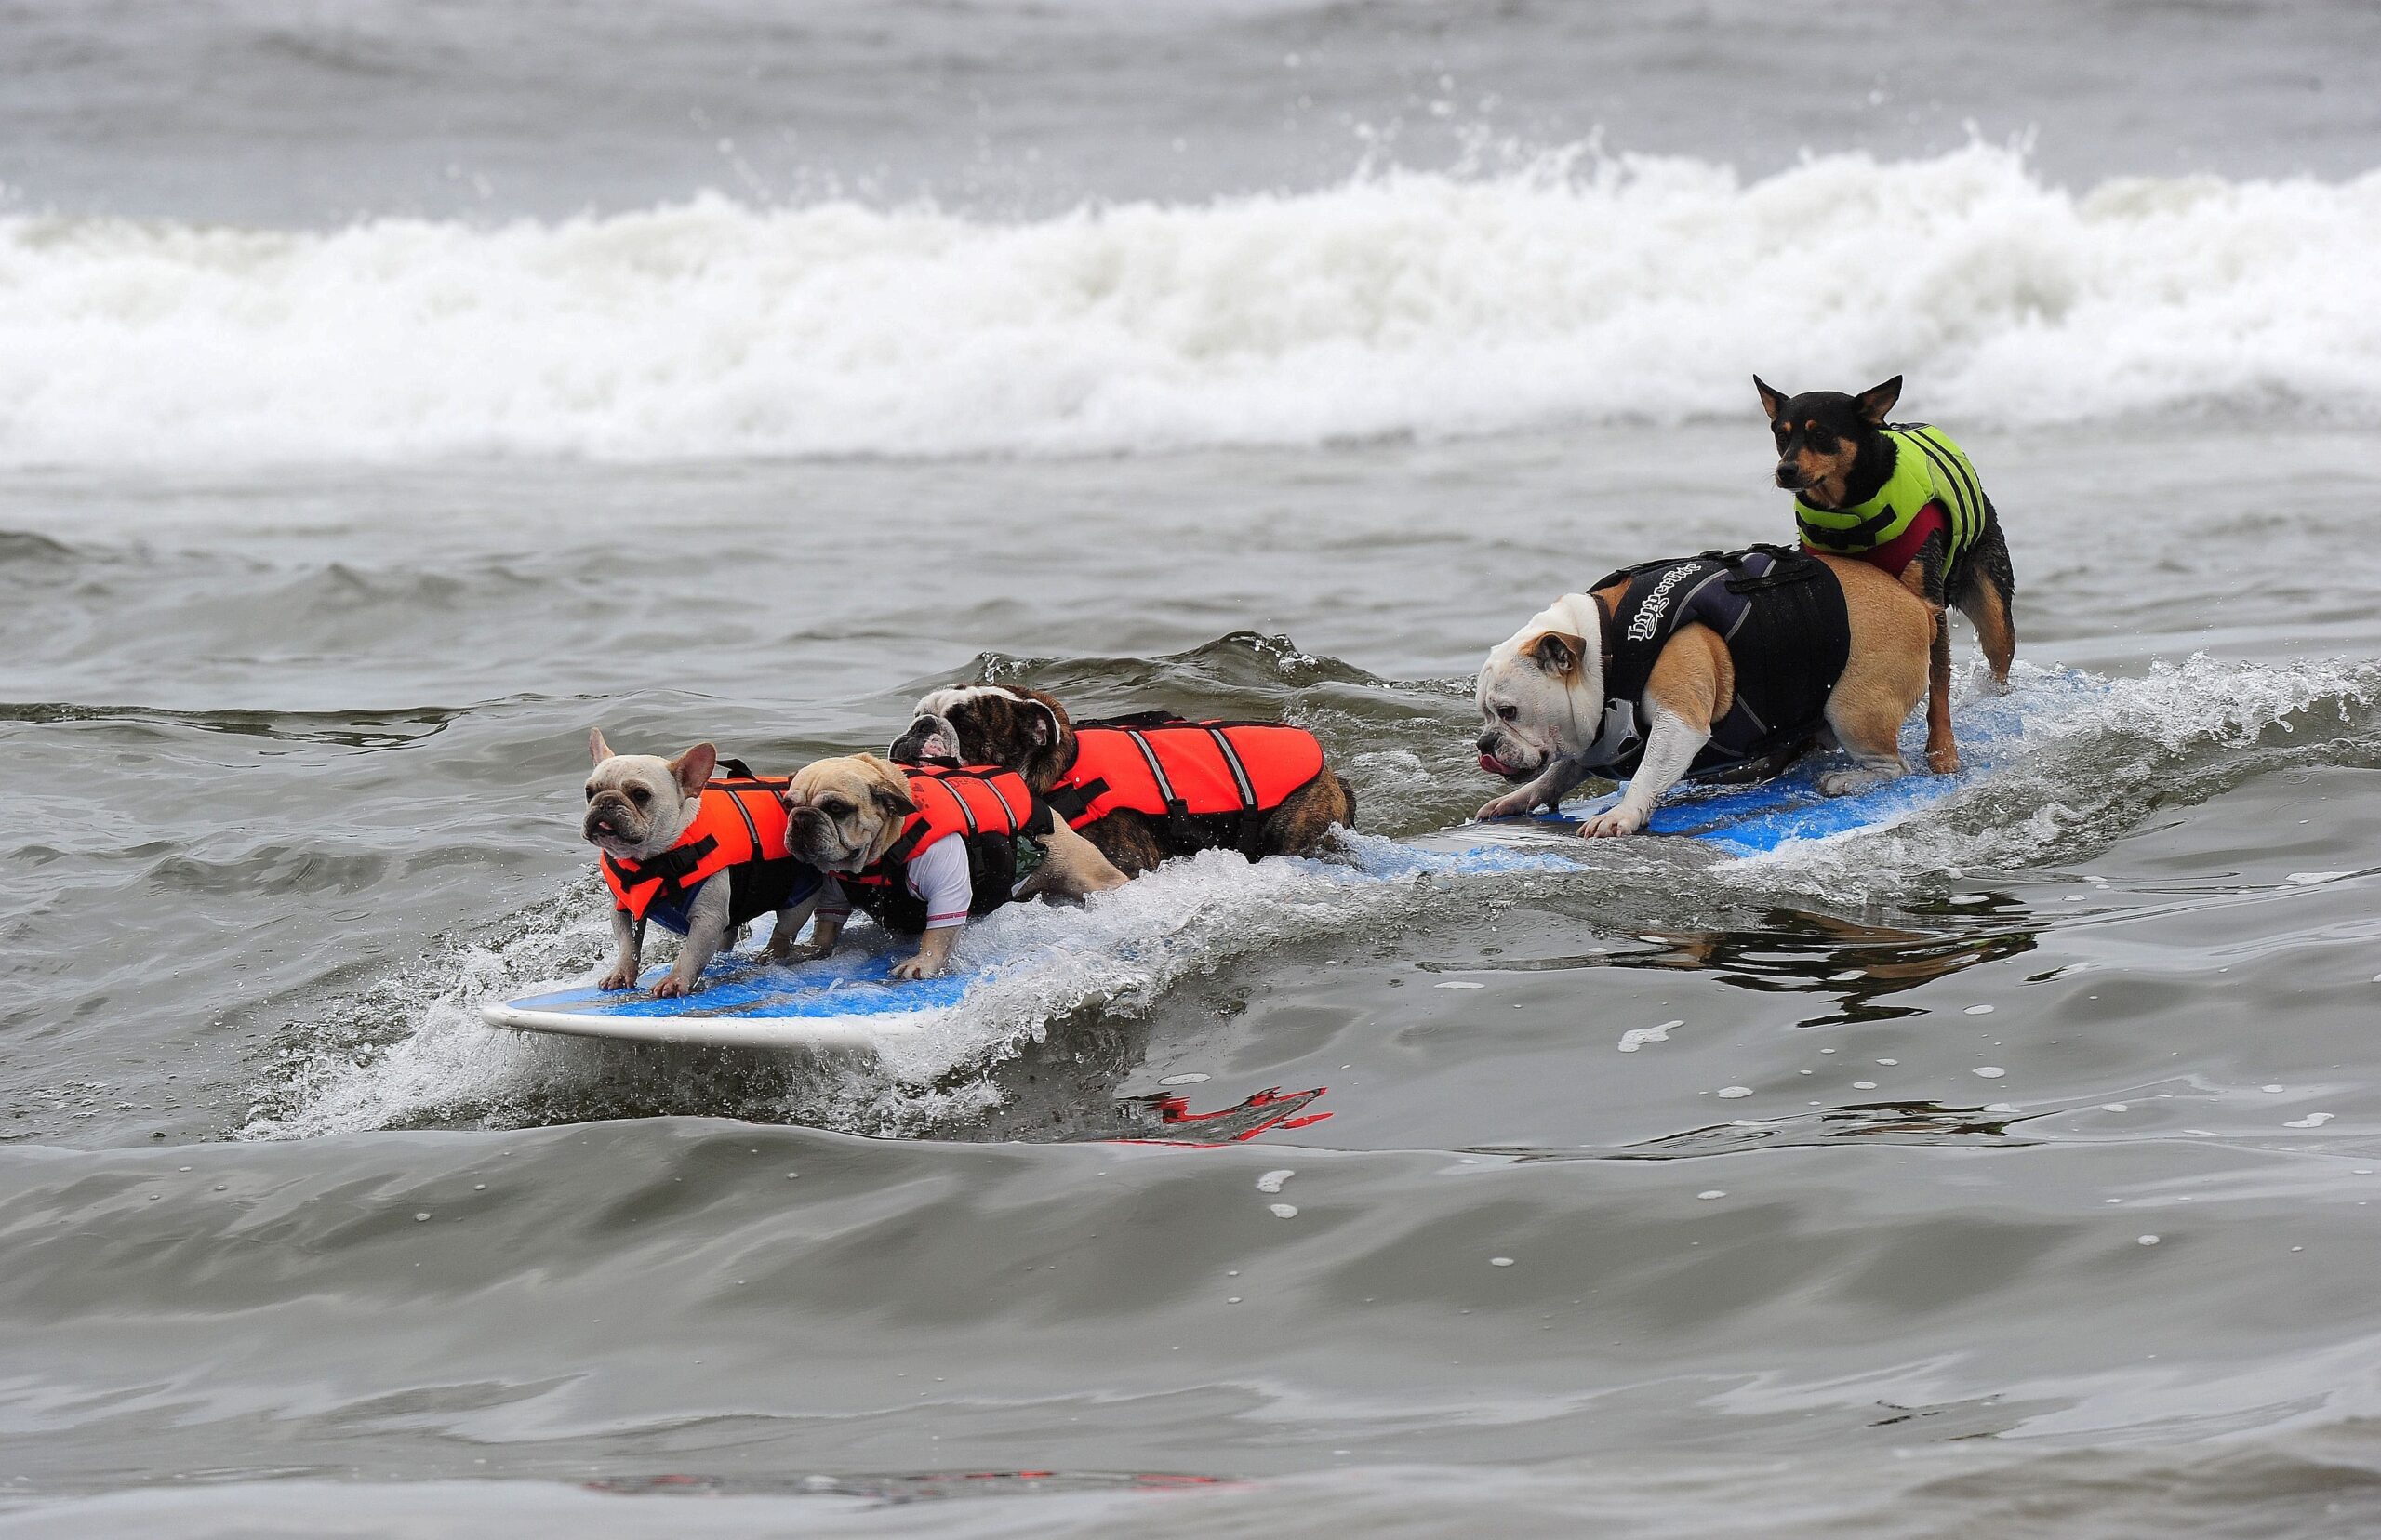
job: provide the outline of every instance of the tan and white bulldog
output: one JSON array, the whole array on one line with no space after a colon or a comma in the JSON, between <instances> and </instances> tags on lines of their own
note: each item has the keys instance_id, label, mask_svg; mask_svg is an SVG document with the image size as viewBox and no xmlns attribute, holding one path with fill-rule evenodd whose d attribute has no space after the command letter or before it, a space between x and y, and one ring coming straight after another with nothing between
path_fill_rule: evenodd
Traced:
<instances>
[{"instance_id":1,"label":"tan and white bulldog","mask_svg":"<svg viewBox=\"0 0 2381 1540\"><path fill-rule=\"evenodd\" d=\"M1476 698L1484 727L1476 743L1483 768L1514 783L1517 789L1483 805L1477 816L1493 819L1551 807L1590 775L1603 773L1615 720L1605 692L1611 617L1630 585L1616 581L1589 593L1564 594L1491 652L1476 681ZM1839 796L1906 772L1898 746L1902 724L1925 693L1937 610L1894 578L1865 562L1818 556L1840 585L1850 644L1824 708L1824 731L1857 763L1820 778L1822 792ZM1735 699L1736 663L1728 642L1704 623L1686 623L1664 641L1633 708L1643 749L1620 803L1581 825L1583 837L1627 835L1643 829L1659 798L1691 770Z\"/></svg>"},{"instance_id":2,"label":"tan and white bulldog","mask_svg":"<svg viewBox=\"0 0 2381 1540\"><path fill-rule=\"evenodd\" d=\"M788 848L829 875L855 877L885 862L918 807L911 777L903 768L869 753L817 760L795 773L784 796L789 815ZM943 856L959 854L956 872L942 875L956 882L957 920L936 912L932 892L871 894L845 887L839 898L868 906L888 928L919 933L919 951L892 968L896 979L924 979L944 971L952 945L970 914L1011 896L1006 884L1014 870L973 869L964 854L964 840L952 834ZM1043 846L1043 861L1013 895L1018 898L1040 896L1074 897L1124 885L1127 880L1081 835L1037 806L1022 833ZM805 955L824 955L835 946L849 909L832 896L820 903ZM918 864L930 858L922 848Z\"/></svg>"}]
</instances>

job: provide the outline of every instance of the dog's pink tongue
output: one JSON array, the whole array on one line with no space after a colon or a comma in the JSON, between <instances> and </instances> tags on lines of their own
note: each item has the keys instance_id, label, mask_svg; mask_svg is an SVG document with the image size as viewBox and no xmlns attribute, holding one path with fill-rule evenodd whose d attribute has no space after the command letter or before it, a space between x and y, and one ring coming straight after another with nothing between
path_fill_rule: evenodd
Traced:
<instances>
[{"instance_id":1,"label":"dog's pink tongue","mask_svg":"<svg viewBox=\"0 0 2381 1540\"><path fill-rule=\"evenodd\" d=\"M1501 762L1490 754L1483 753L1479 756L1478 763L1482 768L1494 775L1510 778L1513 772Z\"/></svg>"}]
</instances>

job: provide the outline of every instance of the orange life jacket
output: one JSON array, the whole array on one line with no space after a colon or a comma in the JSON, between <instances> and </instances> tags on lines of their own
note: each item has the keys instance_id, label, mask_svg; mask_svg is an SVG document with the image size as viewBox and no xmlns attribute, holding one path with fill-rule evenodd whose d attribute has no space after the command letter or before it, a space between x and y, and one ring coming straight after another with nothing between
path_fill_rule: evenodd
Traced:
<instances>
[{"instance_id":1,"label":"orange life jacket","mask_svg":"<svg viewBox=\"0 0 2381 1540\"><path fill-rule=\"evenodd\" d=\"M1117 810L1131 810L1165 822L1159 834L1174 852L1234 845L1254 857L1264 818L1325 772L1323 746L1310 731L1280 723L1209 721L1190 722L1160 711L1075 725L1077 757L1047 796L1052 808L1079 829Z\"/></svg>"},{"instance_id":2,"label":"orange life jacket","mask_svg":"<svg viewBox=\"0 0 2381 1540\"><path fill-rule=\"evenodd\" d=\"M783 906L765 900L782 884L796 898L805 875L818 886L816 870L791 855L786 843L789 817L780 795L790 783L787 778L752 777L740 762L725 762L731 774L705 785L696 816L671 849L641 862L623 861L606 853L599 864L618 907L641 923L660 905L654 917L674 931L683 926L670 923L673 913L682 919L684 905L699 883L724 871L752 879L737 882L731 902L732 925Z\"/></svg>"},{"instance_id":3,"label":"orange life jacket","mask_svg":"<svg viewBox=\"0 0 2381 1540\"><path fill-rule=\"evenodd\" d=\"M958 836L966 843L971 893L970 918L979 917L1009 901L1017 874L1015 838L1048 832L1049 814L1019 774L992 766L903 765L915 808L885 855L859 872L838 874L849 898L891 931L922 933L927 917L924 901L909 891L907 870L910 861L940 840Z\"/></svg>"}]
</instances>

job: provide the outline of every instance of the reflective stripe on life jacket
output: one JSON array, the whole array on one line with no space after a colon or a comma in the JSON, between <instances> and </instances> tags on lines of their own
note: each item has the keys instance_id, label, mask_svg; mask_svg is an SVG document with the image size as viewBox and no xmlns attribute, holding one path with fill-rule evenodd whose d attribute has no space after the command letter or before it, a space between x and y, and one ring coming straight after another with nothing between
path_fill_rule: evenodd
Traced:
<instances>
[{"instance_id":1,"label":"reflective stripe on life jacket","mask_svg":"<svg viewBox=\"0 0 2381 1540\"><path fill-rule=\"evenodd\" d=\"M1018 774L993 766L903 765L915 808L885 855L859 872L838 874L848 897L888 929L914 934L924 929L925 906L908 887L908 863L939 841L956 836L966 842L971 894L970 917L978 917L1008 901L1016 876L1015 838L1048 832L1049 814Z\"/></svg>"},{"instance_id":2,"label":"reflective stripe on life jacket","mask_svg":"<svg viewBox=\"0 0 2381 1540\"><path fill-rule=\"evenodd\" d=\"M1893 473L1874 496L1853 508L1822 511L1797 498L1795 508L1798 529L1810 548L1837 554L1859 555L1896 539L1930 502L1942 508L1949 538L1945 567L1974 545L1985 528L1986 502L1977 475L1964 452L1936 429L1925 424L1889 425L1881 431L1895 451Z\"/></svg>"},{"instance_id":3,"label":"reflective stripe on life jacket","mask_svg":"<svg viewBox=\"0 0 2381 1540\"><path fill-rule=\"evenodd\" d=\"M1762 545L1737 551L1649 563L1608 575L1591 587L1603 622L1604 724L1588 754L1594 774L1617 780L1634 776L1643 755L1643 694L1662 648L1683 625L1701 622L1719 635L1728 648L1735 680L1732 701L1687 772L1689 778L1721 778L1742 773L1774 774L1825 726L1824 710L1849 657L1849 627L1840 582L1826 564L1801 551ZM1617 601L1607 605L1601 591L1626 584Z\"/></svg>"},{"instance_id":4,"label":"reflective stripe on life jacket","mask_svg":"<svg viewBox=\"0 0 2381 1540\"><path fill-rule=\"evenodd\" d=\"M738 773L705 785L695 818L669 850L641 862L623 861L605 852L599 865L618 907L641 923L657 903L678 909L705 879L734 869L781 862L810 870L790 854L786 843L788 814L780 797L789 780L751 776L738 761L725 765ZM732 921L737 923L753 916L748 913Z\"/></svg>"},{"instance_id":5,"label":"reflective stripe on life jacket","mask_svg":"<svg viewBox=\"0 0 2381 1540\"><path fill-rule=\"evenodd\" d=\"M1075 725L1076 759L1048 794L1051 806L1077 829L1121 809L1157 818L1215 817L1239 820L1230 843L1250 849L1263 818L1325 772L1323 746L1310 731L1280 723L1188 721L1164 712Z\"/></svg>"}]
</instances>

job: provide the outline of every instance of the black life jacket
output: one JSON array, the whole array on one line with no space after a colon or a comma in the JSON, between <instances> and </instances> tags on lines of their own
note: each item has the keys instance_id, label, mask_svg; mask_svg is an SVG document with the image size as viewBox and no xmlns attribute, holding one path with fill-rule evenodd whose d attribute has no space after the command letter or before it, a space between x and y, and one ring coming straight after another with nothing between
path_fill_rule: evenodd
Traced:
<instances>
[{"instance_id":1,"label":"black life jacket","mask_svg":"<svg viewBox=\"0 0 2381 1540\"><path fill-rule=\"evenodd\" d=\"M1723 639L1735 671L1733 700L1686 774L1695 780L1757 779L1778 773L1826 727L1824 711L1849 657L1849 625L1840 580L1822 562L1802 551L1764 544L1736 551L1652 562L1612 573L1590 586L1590 593L1626 582L1616 604L1596 599L1603 626L1604 718L1597 741L1588 750L1592 774L1617 780L1634 776L1643 757L1642 697L1661 650L1682 626L1699 621Z\"/></svg>"},{"instance_id":2,"label":"black life jacket","mask_svg":"<svg viewBox=\"0 0 2381 1540\"><path fill-rule=\"evenodd\" d=\"M928 847L948 837L965 842L971 895L968 917L979 918L1009 901L1018 874L1015 840L1050 832L1051 815L1018 774L990 766L958 766L940 763L901 767L909 778L911 798L916 807L885 854L859 872L840 874L839 880L848 898L889 931L922 934L928 917L924 901L909 890L909 863Z\"/></svg>"}]
</instances>

